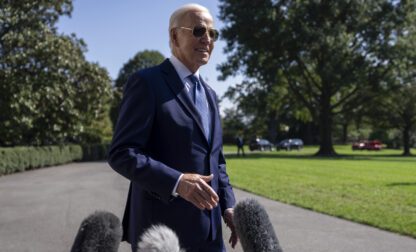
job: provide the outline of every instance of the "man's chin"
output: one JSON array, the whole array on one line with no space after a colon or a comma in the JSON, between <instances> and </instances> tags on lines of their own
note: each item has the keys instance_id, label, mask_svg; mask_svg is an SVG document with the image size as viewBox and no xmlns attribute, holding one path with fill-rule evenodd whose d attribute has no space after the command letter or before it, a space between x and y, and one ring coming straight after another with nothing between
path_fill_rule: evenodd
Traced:
<instances>
[{"instance_id":1,"label":"man's chin","mask_svg":"<svg viewBox=\"0 0 416 252\"><path fill-rule=\"evenodd\" d=\"M207 64L209 60L209 57L203 57L205 58L201 58L200 57L199 62L201 66Z\"/></svg>"}]
</instances>

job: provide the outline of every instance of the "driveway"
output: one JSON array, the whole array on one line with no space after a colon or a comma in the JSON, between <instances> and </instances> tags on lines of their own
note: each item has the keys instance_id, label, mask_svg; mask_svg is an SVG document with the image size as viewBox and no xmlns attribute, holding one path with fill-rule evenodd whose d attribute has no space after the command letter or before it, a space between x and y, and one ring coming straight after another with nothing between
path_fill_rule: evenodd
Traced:
<instances>
[{"instance_id":1,"label":"driveway","mask_svg":"<svg viewBox=\"0 0 416 252\"><path fill-rule=\"evenodd\" d=\"M113 213L121 219L128 190L128 181L116 173L104 162L88 162L84 163L73 163L65 165L34 170L0 177L0 252L49 252L69 251L80 224L85 217L97 210L105 210ZM300 251L317 252L325 251L332 252L338 251L343 252L359 251L368 252L416 252L416 239L384 231L367 226L354 223L263 198L240 190L235 189L237 200L254 197L263 205L268 213L283 248L285 252L296 252ZM125 252L130 251L128 243L122 243L119 252ZM243 252L239 244L235 251L227 246L227 251ZM228 242L229 232L227 228L224 233L224 238Z\"/></svg>"}]
</instances>

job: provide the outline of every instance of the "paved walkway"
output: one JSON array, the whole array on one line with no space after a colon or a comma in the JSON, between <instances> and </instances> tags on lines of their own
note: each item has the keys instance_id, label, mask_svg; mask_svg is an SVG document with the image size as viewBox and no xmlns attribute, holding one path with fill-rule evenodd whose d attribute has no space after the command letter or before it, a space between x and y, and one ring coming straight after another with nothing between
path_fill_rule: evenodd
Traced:
<instances>
[{"instance_id":1,"label":"paved walkway","mask_svg":"<svg viewBox=\"0 0 416 252\"><path fill-rule=\"evenodd\" d=\"M81 221L88 215L96 210L104 210L112 212L121 218L125 202L129 182L116 173L104 162L92 162L88 163L75 163L54 167L46 168L0 177L0 252L49 252L69 251ZM370 252L416 252L416 239L403 236L321 214L270 200L247 193L240 190L235 190L237 200L252 197L256 198L265 208L269 215L282 246L285 252L345 252L357 251ZM119 252L130 252L128 244L122 242ZM235 251L228 247L227 251L243 252L239 244ZM229 233L228 228L223 235L228 242Z\"/></svg>"}]
</instances>

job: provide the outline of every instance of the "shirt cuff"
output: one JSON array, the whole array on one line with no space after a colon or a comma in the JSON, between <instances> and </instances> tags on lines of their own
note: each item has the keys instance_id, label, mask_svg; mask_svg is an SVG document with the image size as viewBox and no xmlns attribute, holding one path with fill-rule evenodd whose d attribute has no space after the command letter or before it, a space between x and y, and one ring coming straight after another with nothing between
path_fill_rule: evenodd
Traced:
<instances>
[{"instance_id":1,"label":"shirt cuff","mask_svg":"<svg viewBox=\"0 0 416 252\"><path fill-rule=\"evenodd\" d=\"M179 182L184 174L181 174L177 181L176 182L176 183L172 191L172 196L177 197L179 195L176 191L176 190L178 186Z\"/></svg>"}]
</instances>

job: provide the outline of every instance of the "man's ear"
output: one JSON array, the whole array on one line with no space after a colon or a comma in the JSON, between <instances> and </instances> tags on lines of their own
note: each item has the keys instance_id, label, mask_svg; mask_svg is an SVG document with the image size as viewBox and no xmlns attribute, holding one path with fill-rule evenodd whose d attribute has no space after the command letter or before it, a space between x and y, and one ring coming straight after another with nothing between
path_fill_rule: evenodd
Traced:
<instances>
[{"instance_id":1,"label":"man's ear","mask_svg":"<svg viewBox=\"0 0 416 252\"><path fill-rule=\"evenodd\" d=\"M179 45L178 38L177 29L173 28L170 31L170 36L171 42L173 46L177 46Z\"/></svg>"}]
</instances>

